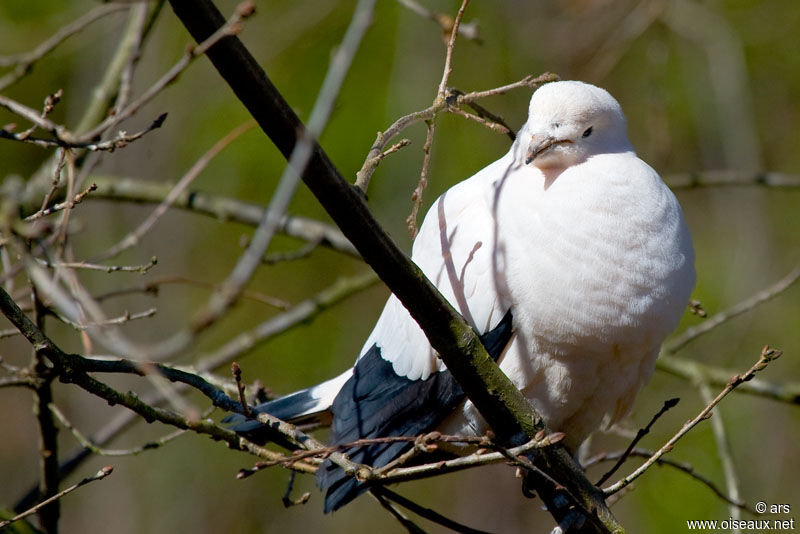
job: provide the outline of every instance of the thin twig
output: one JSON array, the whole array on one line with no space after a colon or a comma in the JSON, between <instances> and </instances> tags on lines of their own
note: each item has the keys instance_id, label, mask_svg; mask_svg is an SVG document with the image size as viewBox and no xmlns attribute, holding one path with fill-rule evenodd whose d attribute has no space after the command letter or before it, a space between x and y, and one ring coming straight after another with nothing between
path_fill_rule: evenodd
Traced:
<instances>
[{"instance_id":1,"label":"thin twig","mask_svg":"<svg viewBox=\"0 0 800 534\"><path fill-rule=\"evenodd\" d=\"M242 381L241 373L241 369L237 362L232 362L231 367L232 373L234 377L237 389L239 400L243 408L243 414L249 418L253 417L253 412L246 400L245 391L245 387Z\"/></svg>"},{"instance_id":2,"label":"thin twig","mask_svg":"<svg viewBox=\"0 0 800 534\"><path fill-rule=\"evenodd\" d=\"M384 151L381 151L382 147L377 149L377 153L373 156L368 156L367 160L363 163L362 169L357 172L356 179L356 184L360 183L364 178L364 176L371 173L385 157L412 143L410 140L405 138L393 145L388 149ZM379 132L379 139L381 135ZM373 150L369 152L372 154Z\"/></svg>"},{"instance_id":3,"label":"thin twig","mask_svg":"<svg viewBox=\"0 0 800 534\"><path fill-rule=\"evenodd\" d=\"M23 377L13 376L11 377L4 377L0 378L0 388L9 387L25 387L35 389L36 385L36 380L29 377Z\"/></svg>"},{"instance_id":4,"label":"thin twig","mask_svg":"<svg viewBox=\"0 0 800 534\"><path fill-rule=\"evenodd\" d=\"M665 345L663 349L666 354L674 354L692 341L705 334L731 319L753 309L761 304L774 298L793 286L800 278L800 265L796 265L794 269L781 279L769 287L757 293L735 305L723 311L713 315L705 321L698 325L687 329L681 334Z\"/></svg>"},{"instance_id":5,"label":"thin twig","mask_svg":"<svg viewBox=\"0 0 800 534\"><path fill-rule=\"evenodd\" d=\"M518 447L490 452L480 450L472 454L450 460L408 467L401 467L393 469L376 480L376 482L391 483L424 478L457 471L477 466L488 465L505 462L512 458L514 463L518 463L519 457L532 450L551 446L554 442L553 438L547 437L539 440L535 439Z\"/></svg>"},{"instance_id":6,"label":"thin twig","mask_svg":"<svg viewBox=\"0 0 800 534\"><path fill-rule=\"evenodd\" d=\"M100 322L78 323L60 315L58 315L58 319L66 324L79 331L83 331L94 328L125 324L131 321L152 317L156 314L157 310L156 308L151 308L141 312L133 313L126 311L120 316L106 319Z\"/></svg>"},{"instance_id":7,"label":"thin twig","mask_svg":"<svg viewBox=\"0 0 800 534\"><path fill-rule=\"evenodd\" d=\"M119 242L104 253L98 256L103 259L114 257L124 251L138 244L144 235L151 230L160 217L171 207L177 198L223 149L229 145L240 136L254 127L256 123L252 119L238 126L214 144L207 152L203 154L181 178L155 210L134 230L130 232Z\"/></svg>"},{"instance_id":8,"label":"thin twig","mask_svg":"<svg viewBox=\"0 0 800 534\"><path fill-rule=\"evenodd\" d=\"M121 122L131 116L177 79L180 74L195 60L205 54L207 50L226 37L238 34L242 29L241 21L253 14L253 5L251 1L247 0L237 6L232 16L220 28L201 43L188 49L178 62L156 82L140 96L128 105L120 112L111 116L92 129L80 136L80 140L92 139L113 128Z\"/></svg>"},{"instance_id":9,"label":"thin twig","mask_svg":"<svg viewBox=\"0 0 800 534\"><path fill-rule=\"evenodd\" d=\"M722 391L694 418L688 422L641 466L629 475L603 490L606 495L612 495L632 482L640 476L662 456L671 451L680 439L700 422L708 418L711 411L719 402L739 385L752 379L756 372L763 370L770 362L780 357L782 351L765 346L762 350L759 360L743 375L734 375Z\"/></svg>"},{"instance_id":10,"label":"thin twig","mask_svg":"<svg viewBox=\"0 0 800 534\"><path fill-rule=\"evenodd\" d=\"M757 512L748 506L746 502L734 499L728 495L709 478L697 472L691 464L685 462L681 462L668 458L662 457L656 460L657 465L669 466L686 474L708 487L712 492L727 503L757 515ZM610 453L601 453L591 458L584 463L584 468L588 468L601 462L610 461L616 461L624 455L627 451L619 451ZM630 457L650 458L657 452L652 450L639 448L635 448L626 455Z\"/></svg>"},{"instance_id":11,"label":"thin twig","mask_svg":"<svg viewBox=\"0 0 800 534\"><path fill-rule=\"evenodd\" d=\"M445 13L437 13L430 10L415 0L396 0L402 5L411 11L425 18L433 21L439 25L442 31L444 36L448 39L453 30L453 21L452 17ZM461 23L457 30L462 37L480 44L482 43L479 33L479 27L477 19L467 23Z\"/></svg>"},{"instance_id":12,"label":"thin twig","mask_svg":"<svg viewBox=\"0 0 800 534\"><path fill-rule=\"evenodd\" d=\"M130 8L126 5L117 3L109 3L96 7L67 25L63 26L32 50L28 52L11 56L0 57L0 67L16 66L14 70L0 78L0 90L4 89L23 77L28 73L33 65L71 36L77 34L95 21L110 14Z\"/></svg>"},{"instance_id":13,"label":"thin twig","mask_svg":"<svg viewBox=\"0 0 800 534\"><path fill-rule=\"evenodd\" d=\"M48 208L39 211L23 219L27 222L31 222L38 219L63 210L70 206L74 206L82 202L88 194L96 190L98 185L92 183L89 187L77 194L69 201L58 203Z\"/></svg>"},{"instance_id":14,"label":"thin twig","mask_svg":"<svg viewBox=\"0 0 800 534\"><path fill-rule=\"evenodd\" d=\"M15 329L9 329L5 330L0 330L0 339L1 339L18 335L20 335L19 331Z\"/></svg>"},{"instance_id":15,"label":"thin twig","mask_svg":"<svg viewBox=\"0 0 800 534\"><path fill-rule=\"evenodd\" d=\"M452 107L449 112L463 117L478 123L497 133L507 135L511 134L512 141L515 137L515 136L509 127L493 119L491 120L485 118L468 112L456 107ZM485 112L487 111L483 108L479 108ZM474 102L471 106L471 107L475 106Z\"/></svg>"},{"instance_id":16,"label":"thin twig","mask_svg":"<svg viewBox=\"0 0 800 534\"><path fill-rule=\"evenodd\" d=\"M182 276L166 276L147 281L137 286L125 288L118 288L99 295L95 295L94 299L98 302L104 300L116 297L139 293L145 293L158 294L159 290L162 285L173 284L181 284L208 289L213 289L217 285L209 282L187 278ZM241 298L250 300L283 310L287 310L291 307L291 303L283 299L257 291L251 290L246 290L242 292Z\"/></svg>"},{"instance_id":17,"label":"thin twig","mask_svg":"<svg viewBox=\"0 0 800 534\"><path fill-rule=\"evenodd\" d=\"M463 94L456 97L455 106L462 106L487 97L500 95L523 87L535 89L542 85L560 79L557 75L548 72L538 76L530 75L516 82L503 86L483 91L476 91Z\"/></svg>"},{"instance_id":18,"label":"thin twig","mask_svg":"<svg viewBox=\"0 0 800 534\"><path fill-rule=\"evenodd\" d=\"M417 525L396 508L389 500L378 492L374 491L369 492L378 502L383 508L390 512L390 513L406 530L409 534L426 534L424 530Z\"/></svg>"},{"instance_id":19,"label":"thin twig","mask_svg":"<svg viewBox=\"0 0 800 534\"><path fill-rule=\"evenodd\" d=\"M44 118L37 118L35 125L53 134L54 139L41 138L28 136L24 133L16 134L5 129L0 129L0 138L22 142L45 148L77 148L92 151L106 151L111 152L124 147L137 140L154 130L160 128L167 117L167 113L163 113L158 117L146 128L130 136L124 131L120 131L117 136L109 140L100 142L73 140L73 136L63 126L57 125ZM30 119L27 113L28 108L10 105L11 101L0 94L0 106L6 107L13 112Z\"/></svg>"},{"instance_id":20,"label":"thin twig","mask_svg":"<svg viewBox=\"0 0 800 534\"><path fill-rule=\"evenodd\" d=\"M465 10L470 0L463 0L454 20L452 29L450 31L442 78L438 89L437 100L445 99L448 81L452 71L452 58L455 42L458 34L458 30Z\"/></svg>"},{"instance_id":21,"label":"thin twig","mask_svg":"<svg viewBox=\"0 0 800 534\"><path fill-rule=\"evenodd\" d=\"M289 476L289 481L285 492L282 498L282 502L285 508L291 508L289 507L305 504L309 500L311 495L310 492L305 492L297 499L292 499L291 494L296 476L296 471L290 471Z\"/></svg>"},{"instance_id":22,"label":"thin twig","mask_svg":"<svg viewBox=\"0 0 800 534\"><path fill-rule=\"evenodd\" d=\"M107 449L98 446L76 428L72 423L58 408L55 404L51 403L49 407L51 411L65 428L69 430L78 442L84 447L88 449L94 454L100 456L110 456L114 457L127 456L134 456L146 451L161 447L178 437L185 434L186 430L180 429L138 447L123 450Z\"/></svg>"},{"instance_id":23,"label":"thin twig","mask_svg":"<svg viewBox=\"0 0 800 534\"><path fill-rule=\"evenodd\" d=\"M45 99L42 111L40 115L40 119L45 119L53 110L60 101L63 95L63 89L58 89L55 93L49 94ZM18 135L20 140L25 140L36 130L37 126L34 125ZM56 173L56 186L58 181L58 173Z\"/></svg>"},{"instance_id":24,"label":"thin twig","mask_svg":"<svg viewBox=\"0 0 800 534\"><path fill-rule=\"evenodd\" d=\"M251 330L242 332L212 352L198 357L196 366L200 369L214 369L229 363L234 359L249 351L275 336L299 324L309 320L341 300L365 289L378 281L377 275L371 271L366 271L358 275L340 278L330 286L317 294L293 306L286 311L261 323Z\"/></svg>"},{"instance_id":25,"label":"thin twig","mask_svg":"<svg viewBox=\"0 0 800 534\"><path fill-rule=\"evenodd\" d=\"M105 478L113 472L113 467L109 465L102 468L94 475L83 479L77 483L45 500L35 506L8 520L0 522L0 530L12 523L37 512L44 507L56 501L66 495L89 483Z\"/></svg>"},{"instance_id":26,"label":"thin twig","mask_svg":"<svg viewBox=\"0 0 800 534\"><path fill-rule=\"evenodd\" d=\"M474 110L478 116L487 120L505 129L505 134L509 137L512 142L516 139L516 135L514 131L505 121L502 117L491 112L474 101L467 104L470 108ZM492 130L503 132L494 128Z\"/></svg>"},{"instance_id":27,"label":"thin twig","mask_svg":"<svg viewBox=\"0 0 800 534\"><path fill-rule=\"evenodd\" d=\"M112 114L116 115L122 112L126 104L129 102L132 91L134 70L136 65L140 58L141 52L142 42L148 29L148 16L149 6L147 2L136 4L131 11L130 29L132 38L131 52L126 65L120 74L119 87L116 100L113 106Z\"/></svg>"},{"instance_id":28,"label":"thin twig","mask_svg":"<svg viewBox=\"0 0 800 534\"><path fill-rule=\"evenodd\" d=\"M427 122L427 134L425 143L423 147L424 156L419 181L412 194L412 209L406 220L407 225L410 237L413 241L418 232L416 219L422 203L423 193L428 184L428 174L430 166L431 155L431 151L435 130L435 123L432 119Z\"/></svg>"},{"instance_id":29,"label":"thin twig","mask_svg":"<svg viewBox=\"0 0 800 534\"><path fill-rule=\"evenodd\" d=\"M117 272L132 272L144 274L156 265L158 261L154 255L147 264L137 265L101 265L85 262L61 262L55 263L42 259L37 260L41 265L52 268L82 269L100 271L108 273Z\"/></svg>"},{"instance_id":30,"label":"thin twig","mask_svg":"<svg viewBox=\"0 0 800 534\"><path fill-rule=\"evenodd\" d=\"M703 380L713 386L722 387L726 385L734 371L710 366L693 360L662 354L656 362L657 369L691 381L699 375ZM735 392L760 396L774 400L791 404L800 404L800 383L785 383L781 384L769 382L756 377L736 388Z\"/></svg>"},{"instance_id":31,"label":"thin twig","mask_svg":"<svg viewBox=\"0 0 800 534\"><path fill-rule=\"evenodd\" d=\"M424 518L430 521L443 526L455 532L466 534L488 534L487 532L464 525L448 518L440 514L429 508L420 505L392 491L385 487L373 488L372 492L388 499Z\"/></svg>"},{"instance_id":32,"label":"thin twig","mask_svg":"<svg viewBox=\"0 0 800 534\"><path fill-rule=\"evenodd\" d=\"M739 482L733 461L733 457L730 445L725 428L723 419L718 408L715 408L710 423L717 447L718 456L722 465L725 481L731 501L741 502L741 493L739 487ZM709 386L707 383L697 382L698 389L704 402L708 403L713 399L713 395ZM741 519L741 507L731 503L729 507L730 516L737 521Z\"/></svg>"},{"instance_id":33,"label":"thin twig","mask_svg":"<svg viewBox=\"0 0 800 534\"><path fill-rule=\"evenodd\" d=\"M546 73L535 77L531 74L521 80L508 85L482 91L458 94L452 102L447 98L443 98L426 109L411 113L399 118L384 131L379 132L361 168L357 173L355 185L365 195L371 178L382 158L377 158L387 144L402 131L409 126L418 122L431 120L438 114L444 112L452 112L453 108L469 105L480 99L501 94L524 87L531 88L536 88L543 84L560 79L555 74Z\"/></svg>"},{"instance_id":34,"label":"thin twig","mask_svg":"<svg viewBox=\"0 0 800 534\"><path fill-rule=\"evenodd\" d=\"M0 288L0 310L21 332L32 345L36 353L46 358L59 368L61 381L73 383L90 393L103 399L110 403L125 406L147 421L157 420L180 429L187 429L220 440L237 449L245 450L265 460L274 460L284 456L254 444L236 434L209 421L194 417L185 417L171 410L162 409L144 402L131 392L123 394L94 378L89 373L126 373L145 376L155 371L169 380L182 382L192 386L211 400L214 405L227 411L241 412L241 405L211 385L199 376L153 362L145 363L121 359L115 360L102 360L66 353L50 340L19 308L4 289ZM315 468L302 462L295 462L291 468L307 472L314 472ZM316 445L317 441L307 437L308 444ZM301 434L295 430L290 435L296 436Z\"/></svg>"},{"instance_id":35,"label":"thin twig","mask_svg":"<svg viewBox=\"0 0 800 534\"><path fill-rule=\"evenodd\" d=\"M261 263L262 259L286 212L302 175L313 153L315 142L327 124L342 85L366 31L371 24L376 0L359 0L341 44L336 50L322 84L306 128L295 146L270 202L247 248L228 277L212 295L205 306L192 319L190 327L191 332L199 332L217 320L236 300Z\"/></svg>"},{"instance_id":36,"label":"thin twig","mask_svg":"<svg viewBox=\"0 0 800 534\"><path fill-rule=\"evenodd\" d=\"M262 258L262 262L267 265L273 265L284 262L294 261L307 258L319 247L319 242L309 241L299 248L299 249L286 252L279 252L267 254Z\"/></svg>"},{"instance_id":37,"label":"thin twig","mask_svg":"<svg viewBox=\"0 0 800 534\"><path fill-rule=\"evenodd\" d=\"M38 111L22 104L4 95L0 94L0 106L5 108L12 113L30 122L36 127L50 133L57 139L61 139L66 133L66 128L55 123L45 117ZM6 138L19 141L23 141L32 140L27 131L16 134L6 129L0 129L0 134ZM55 141L50 146L59 146Z\"/></svg>"},{"instance_id":38,"label":"thin twig","mask_svg":"<svg viewBox=\"0 0 800 534\"><path fill-rule=\"evenodd\" d=\"M660 410L654 415L646 426L638 431L636 435L627 448L625 452L629 454L636 446L641 439L650 432L650 430L656 421L666 412L678 404L679 400L678 398L673 398L664 402L664 403ZM627 454L623 454L615 465L599 479L595 485L599 487L605 482L620 468L627 458Z\"/></svg>"},{"instance_id":39,"label":"thin twig","mask_svg":"<svg viewBox=\"0 0 800 534\"><path fill-rule=\"evenodd\" d=\"M113 104L113 100L119 89L119 82L123 71L130 63L130 59L139 47L139 41L148 35L155 19L164 5L165 0L157 0L148 4L149 20L143 37L138 32L136 6L131 12L128 23L120 35L116 49L112 55L97 84L93 87L86 105L77 125L73 131L80 136L97 123L107 117L109 107ZM27 199L39 199L41 195L40 190L52 174L56 164L55 158L50 157L35 171L27 183L25 195ZM83 164L82 171L92 168L88 159L87 164ZM78 156L82 156L81 150L76 150Z\"/></svg>"},{"instance_id":40,"label":"thin twig","mask_svg":"<svg viewBox=\"0 0 800 534\"><path fill-rule=\"evenodd\" d=\"M66 161L66 148L62 148L57 152L59 153L51 187L43 199L41 209L36 213L30 217L34 219L41 215L46 210L52 199L52 197L59 186L61 177L61 173Z\"/></svg>"},{"instance_id":41,"label":"thin twig","mask_svg":"<svg viewBox=\"0 0 800 534\"><path fill-rule=\"evenodd\" d=\"M198 191L184 192L173 202L173 207L216 218L223 221L230 221L256 227L264 216L265 208L261 205ZM93 175L91 179L99 186L92 198L143 203L162 203L172 189L171 185L161 183L130 178ZM280 220L279 227L280 231L291 237L311 242L319 242L321 246L327 247L357 258L361 257L347 238L334 226L301 216L287 215Z\"/></svg>"},{"instance_id":42,"label":"thin twig","mask_svg":"<svg viewBox=\"0 0 800 534\"><path fill-rule=\"evenodd\" d=\"M55 376L51 371L45 356L38 351L33 349L30 367L34 376L38 378L34 391L34 399L33 410L38 425L39 437L39 464L40 470L39 499L44 500L58 494L61 481L59 470L59 455L58 428L48 407L53 401L53 389L52 384ZM57 532L60 515L60 504L59 500L53 500L49 505L41 507L38 511L39 519L43 529L48 534ZM34 321L33 326L43 332L44 327L46 311L37 288L32 283L30 292Z\"/></svg>"}]
</instances>

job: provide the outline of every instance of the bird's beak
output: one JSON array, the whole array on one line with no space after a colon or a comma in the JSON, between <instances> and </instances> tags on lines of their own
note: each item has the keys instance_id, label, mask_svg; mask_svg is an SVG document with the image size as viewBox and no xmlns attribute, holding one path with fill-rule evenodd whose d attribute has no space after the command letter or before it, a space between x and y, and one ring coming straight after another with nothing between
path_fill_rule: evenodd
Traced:
<instances>
[{"instance_id":1,"label":"bird's beak","mask_svg":"<svg viewBox=\"0 0 800 534\"><path fill-rule=\"evenodd\" d=\"M551 136L540 134L533 134L526 154L525 163L529 164L537 158L538 156L557 144L571 142L570 140L564 139L560 140Z\"/></svg>"}]
</instances>

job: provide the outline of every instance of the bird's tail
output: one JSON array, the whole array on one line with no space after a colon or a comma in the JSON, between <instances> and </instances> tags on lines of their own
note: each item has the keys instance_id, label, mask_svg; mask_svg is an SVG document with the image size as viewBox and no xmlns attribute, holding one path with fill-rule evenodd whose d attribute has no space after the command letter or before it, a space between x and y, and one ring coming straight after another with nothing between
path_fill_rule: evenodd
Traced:
<instances>
[{"instance_id":1,"label":"bird's tail","mask_svg":"<svg viewBox=\"0 0 800 534\"><path fill-rule=\"evenodd\" d=\"M312 387L298 391L280 398L257 405L252 409L257 413L267 413L279 419L295 424L304 424L313 423L325 425L329 425L331 418L330 409L336 396L343 385L352 374L352 369L349 370L334 378ZM268 431L267 427L255 419L239 414L232 414L225 417L222 422L230 424L232 430L252 441L259 443L267 441L271 435Z\"/></svg>"}]
</instances>

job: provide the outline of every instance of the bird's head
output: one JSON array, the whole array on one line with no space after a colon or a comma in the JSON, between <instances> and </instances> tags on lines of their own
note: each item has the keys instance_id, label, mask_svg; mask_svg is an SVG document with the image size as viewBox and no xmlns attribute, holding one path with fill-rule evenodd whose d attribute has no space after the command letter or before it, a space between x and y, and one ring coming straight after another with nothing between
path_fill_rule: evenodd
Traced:
<instances>
[{"instance_id":1,"label":"bird's head","mask_svg":"<svg viewBox=\"0 0 800 534\"><path fill-rule=\"evenodd\" d=\"M626 119L617 101L605 90L592 85L576 81L560 81L544 85L534 92L530 102L529 116L518 137L519 148L526 164L531 164L543 170L562 169L582 162L591 156L606 153L632 151L632 147L627 139Z\"/></svg>"}]
</instances>

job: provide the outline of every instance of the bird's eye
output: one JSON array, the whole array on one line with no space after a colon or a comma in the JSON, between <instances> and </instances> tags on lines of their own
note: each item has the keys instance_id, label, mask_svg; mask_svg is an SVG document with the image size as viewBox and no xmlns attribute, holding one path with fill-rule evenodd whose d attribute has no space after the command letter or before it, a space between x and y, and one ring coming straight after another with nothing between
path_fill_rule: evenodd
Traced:
<instances>
[{"instance_id":1,"label":"bird's eye","mask_svg":"<svg viewBox=\"0 0 800 534\"><path fill-rule=\"evenodd\" d=\"M589 137L592 133L593 129L594 128L590 127L583 132L582 137L584 138Z\"/></svg>"}]
</instances>

